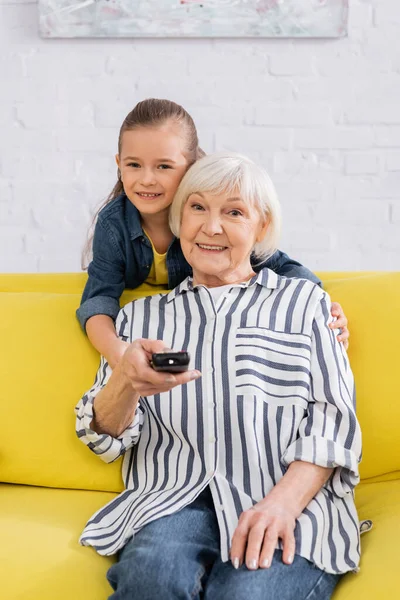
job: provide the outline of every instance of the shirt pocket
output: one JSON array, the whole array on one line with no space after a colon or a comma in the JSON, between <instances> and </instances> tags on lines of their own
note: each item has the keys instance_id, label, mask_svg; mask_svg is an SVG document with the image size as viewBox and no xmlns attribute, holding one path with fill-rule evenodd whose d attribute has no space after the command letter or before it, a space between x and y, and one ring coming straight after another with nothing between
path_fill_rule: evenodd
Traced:
<instances>
[{"instance_id":1,"label":"shirt pocket","mask_svg":"<svg viewBox=\"0 0 400 600\"><path fill-rule=\"evenodd\" d=\"M309 337L303 334L278 332L266 328L254 327L237 328L235 351L236 394L241 395L252 394L272 405L298 404L306 409L310 394L310 365L311 341Z\"/></svg>"}]
</instances>

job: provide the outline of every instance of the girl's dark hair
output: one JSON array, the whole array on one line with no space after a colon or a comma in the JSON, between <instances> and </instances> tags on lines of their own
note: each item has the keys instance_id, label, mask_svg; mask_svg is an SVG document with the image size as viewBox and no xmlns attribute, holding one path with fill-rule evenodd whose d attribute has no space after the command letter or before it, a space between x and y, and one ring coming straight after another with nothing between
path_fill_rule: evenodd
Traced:
<instances>
[{"instance_id":1,"label":"girl's dark hair","mask_svg":"<svg viewBox=\"0 0 400 600\"><path fill-rule=\"evenodd\" d=\"M188 167L205 154L199 146L197 131L193 119L185 109L177 103L168 100L151 98L140 101L126 117L123 122L120 129L118 141L118 153L121 154L122 138L124 133L140 127L155 127L160 126L170 121L174 122L182 126L186 137L186 145L185 154L188 161ZM95 223L101 209L124 192L123 183L118 169L118 178L116 183L110 194L97 210L90 224L88 238L85 244L82 255L82 269L87 269L92 247Z\"/></svg>"}]
</instances>

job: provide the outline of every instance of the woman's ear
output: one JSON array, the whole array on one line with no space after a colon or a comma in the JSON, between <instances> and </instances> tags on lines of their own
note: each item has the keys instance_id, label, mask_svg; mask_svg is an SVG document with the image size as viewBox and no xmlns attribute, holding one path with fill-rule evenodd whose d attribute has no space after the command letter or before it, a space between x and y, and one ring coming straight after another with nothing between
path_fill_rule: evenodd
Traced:
<instances>
[{"instance_id":1,"label":"woman's ear","mask_svg":"<svg viewBox=\"0 0 400 600\"><path fill-rule=\"evenodd\" d=\"M270 221L267 217L262 225L256 238L256 242L259 243L264 239L270 224Z\"/></svg>"}]
</instances>

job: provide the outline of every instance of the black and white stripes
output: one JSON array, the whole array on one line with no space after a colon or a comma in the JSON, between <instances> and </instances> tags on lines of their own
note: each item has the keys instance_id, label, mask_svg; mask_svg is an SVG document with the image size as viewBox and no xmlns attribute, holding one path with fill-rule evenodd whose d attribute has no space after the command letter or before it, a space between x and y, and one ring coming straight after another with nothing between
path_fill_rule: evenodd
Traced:
<instances>
[{"instance_id":1,"label":"black and white stripes","mask_svg":"<svg viewBox=\"0 0 400 600\"><path fill-rule=\"evenodd\" d=\"M194 288L188 279L169 294L138 300L124 307L117 320L117 331L121 337L130 341L139 338L161 339L171 348L188 350L192 357L191 367L202 371L201 378L167 393L141 398L133 423L118 439L90 431L94 398L110 377L111 370L103 358L93 387L83 397L76 408L78 437L95 453L108 463L124 454L123 475L126 490L94 515L89 521L81 537L81 544L94 546L100 554L114 554L139 529L154 519L173 513L192 501L206 485L210 486L220 527L222 560L228 560L231 539L241 513L262 499L283 475L291 461L301 460L336 469L332 476L303 512L296 526L296 552L328 572L341 573L356 569L359 561L359 528L352 490L358 481L358 464L361 453L361 435L355 415L353 379L345 352L329 328L329 299L324 291L309 281L281 278L265 268L248 283L226 288L217 300L204 286Z\"/></svg>"}]
</instances>

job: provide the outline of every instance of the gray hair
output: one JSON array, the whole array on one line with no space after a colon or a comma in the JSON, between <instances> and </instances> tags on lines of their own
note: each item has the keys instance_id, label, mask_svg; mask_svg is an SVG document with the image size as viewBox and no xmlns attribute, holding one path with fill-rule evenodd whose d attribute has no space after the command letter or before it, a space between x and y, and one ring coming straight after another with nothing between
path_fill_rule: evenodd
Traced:
<instances>
[{"instance_id":1,"label":"gray hair","mask_svg":"<svg viewBox=\"0 0 400 600\"><path fill-rule=\"evenodd\" d=\"M255 244L253 251L254 255L261 261L273 255L276 250L280 234L281 220L281 212L280 205L275 188L270 178L264 169L257 165L247 157L237 153L229 152L219 152L204 157L195 162L185 174L178 188L171 206L169 219L170 227L175 236L179 238L183 208L190 195L196 193L209 193L213 195L224 193L239 193L242 200L257 209L262 217L268 217L269 225L267 233L262 241Z\"/></svg>"}]
</instances>

